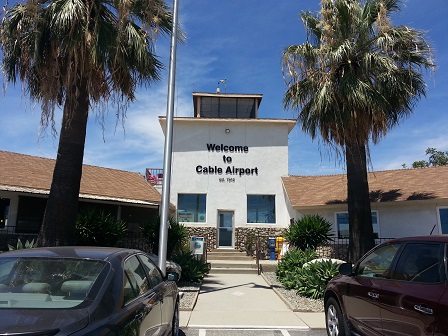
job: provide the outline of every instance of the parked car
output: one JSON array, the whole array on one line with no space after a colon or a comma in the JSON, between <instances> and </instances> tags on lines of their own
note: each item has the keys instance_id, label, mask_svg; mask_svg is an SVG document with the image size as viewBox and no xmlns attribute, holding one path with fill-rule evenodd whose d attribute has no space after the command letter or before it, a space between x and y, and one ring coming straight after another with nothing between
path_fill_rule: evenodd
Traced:
<instances>
[{"instance_id":1,"label":"parked car","mask_svg":"<svg viewBox=\"0 0 448 336\"><path fill-rule=\"evenodd\" d=\"M16 250L0 254L0 335L152 335L170 335L177 336L179 331L179 295L176 281L179 275L175 272L170 272L164 277L149 255L138 250L102 247L53 247Z\"/></svg>"},{"instance_id":2,"label":"parked car","mask_svg":"<svg viewBox=\"0 0 448 336\"><path fill-rule=\"evenodd\" d=\"M340 274L331 280L327 286L324 298L327 334L335 336L353 335L430 335L437 336L448 335L448 284L447 279L448 235L438 235L396 239L379 245L370 251L355 264L342 264L339 269Z\"/></svg>"}]
</instances>

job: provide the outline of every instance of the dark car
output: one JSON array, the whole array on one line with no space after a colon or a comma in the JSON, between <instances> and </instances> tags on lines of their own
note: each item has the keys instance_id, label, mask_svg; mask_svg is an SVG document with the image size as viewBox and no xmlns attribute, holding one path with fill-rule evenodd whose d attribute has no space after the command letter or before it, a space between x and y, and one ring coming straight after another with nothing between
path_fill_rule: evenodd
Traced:
<instances>
[{"instance_id":1,"label":"dark car","mask_svg":"<svg viewBox=\"0 0 448 336\"><path fill-rule=\"evenodd\" d=\"M58 335L172 335L177 336L179 331L179 294L175 281L179 274L168 272L165 278L148 254L137 250L100 247L52 247L50 248L35 248L12 251L0 254L0 335L39 335L43 336Z\"/></svg>"},{"instance_id":2,"label":"dark car","mask_svg":"<svg viewBox=\"0 0 448 336\"><path fill-rule=\"evenodd\" d=\"M430 335L437 336L448 335L448 286L447 277L448 235L436 235L395 239L377 246L369 252L352 267L352 264L342 264L339 269L340 274L329 282L324 296L327 334L336 336L351 335Z\"/></svg>"}]
</instances>

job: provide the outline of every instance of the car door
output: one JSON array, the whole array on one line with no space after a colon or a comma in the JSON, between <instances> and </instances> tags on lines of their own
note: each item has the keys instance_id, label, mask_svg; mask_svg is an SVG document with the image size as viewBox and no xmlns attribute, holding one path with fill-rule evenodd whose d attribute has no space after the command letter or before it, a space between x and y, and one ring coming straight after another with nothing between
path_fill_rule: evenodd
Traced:
<instances>
[{"instance_id":1,"label":"car door","mask_svg":"<svg viewBox=\"0 0 448 336\"><path fill-rule=\"evenodd\" d=\"M399 335L414 336L433 335L435 331L436 321L440 308L439 302L446 289L446 278L444 257L445 253L445 244L434 242L408 242L404 246L392 276L392 281L385 281L380 299L383 331L384 335Z\"/></svg>"},{"instance_id":2,"label":"car door","mask_svg":"<svg viewBox=\"0 0 448 336\"><path fill-rule=\"evenodd\" d=\"M177 296L177 292L172 289L176 287L174 287L165 281L162 274L160 270L155 264L150 257L145 254L140 254L139 256L144 266L151 284L154 289L158 294L160 298L162 319L162 332L167 335L171 333L171 325L174 313Z\"/></svg>"},{"instance_id":3,"label":"car door","mask_svg":"<svg viewBox=\"0 0 448 336\"><path fill-rule=\"evenodd\" d=\"M434 336L443 336L448 335L448 285L446 281L445 283L445 291L440 301L437 309L436 320L436 325L435 329ZM446 255L445 260L448 260L448 246L445 247L446 250L445 255Z\"/></svg>"},{"instance_id":4,"label":"car door","mask_svg":"<svg viewBox=\"0 0 448 336\"><path fill-rule=\"evenodd\" d=\"M155 291L147 276L142 264L135 254L124 261L124 305L123 310L129 314L126 330L122 334L129 335L160 335L162 331L162 319L161 300L158 291Z\"/></svg>"},{"instance_id":5,"label":"car door","mask_svg":"<svg viewBox=\"0 0 448 336\"><path fill-rule=\"evenodd\" d=\"M380 247L374 250L365 256L358 264L355 269L355 274L348 278L346 285L346 291L343 297L344 305L346 310L347 316L352 328L364 335L381 335L382 328L381 321L381 311L379 298L382 294L382 289L395 257L400 248L400 244L391 244Z\"/></svg>"}]
</instances>

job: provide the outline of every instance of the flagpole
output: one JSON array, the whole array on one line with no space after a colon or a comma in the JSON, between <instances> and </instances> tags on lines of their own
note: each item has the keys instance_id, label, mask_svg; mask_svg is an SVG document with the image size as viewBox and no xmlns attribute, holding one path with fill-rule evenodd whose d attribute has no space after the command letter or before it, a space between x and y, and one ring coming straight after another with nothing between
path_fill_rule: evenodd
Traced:
<instances>
[{"instance_id":1,"label":"flagpole","mask_svg":"<svg viewBox=\"0 0 448 336\"><path fill-rule=\"evenodd\" d=\"M169 75L168 87L167 108L166 120L165 141L164 152L163 173L164 175L162 187L162 205L160 219L160 226L158 260L158 265L165 276L166 274L167 243L168 239L170 195L171 166L172 154L173 122L174 107L175 87L176 58L178 23L178 0L173 0L173 19L170 54Z\"/></svg>"}]
</instances>

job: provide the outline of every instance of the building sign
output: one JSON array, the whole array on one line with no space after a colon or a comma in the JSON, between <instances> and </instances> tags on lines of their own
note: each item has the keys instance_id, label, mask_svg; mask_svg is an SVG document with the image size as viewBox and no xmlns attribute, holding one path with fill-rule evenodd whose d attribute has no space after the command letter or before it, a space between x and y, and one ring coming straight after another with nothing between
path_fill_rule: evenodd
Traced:
<instances>
[{"instance_id":1,"label":"building sign","mask_svg":"<svg viewBox=\"0 0 448 336\"><path fill-rule=\"evenodd\" d=\"M178 212L178 221L181 222L195 222L194 213L192 212L182 211L184 212Z\"/></svg>"},{"instance_id":2,"label":"building sign","mask_svg":"<svg viewBox=\"0 0 448 336\"><path fill-rule=\"evenodd\" d=\"M211 166L212 165L205 166L201 165L197 165L195 169L197 174L209 175L213 175L242 176L258 176L258 167L252 167L248 168L242 167L237 167L232 165L233 158L227 153L241 153L246 154L250 151L248 146L229 145L219 144L206 144L208 152L211 152L219 154L222 153L226 153L222 156L223 164L228 165L222 167L217 165ZM218 179L221 182L235 182L235 178L228 178L227 179L223 178Z\"/></svg>"}]
</instances>

